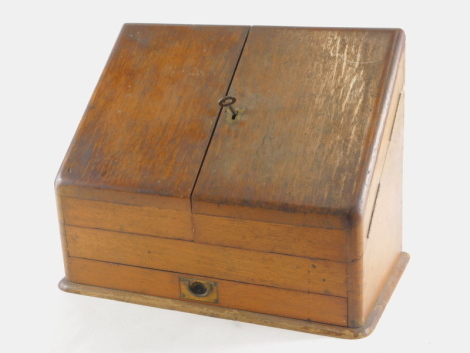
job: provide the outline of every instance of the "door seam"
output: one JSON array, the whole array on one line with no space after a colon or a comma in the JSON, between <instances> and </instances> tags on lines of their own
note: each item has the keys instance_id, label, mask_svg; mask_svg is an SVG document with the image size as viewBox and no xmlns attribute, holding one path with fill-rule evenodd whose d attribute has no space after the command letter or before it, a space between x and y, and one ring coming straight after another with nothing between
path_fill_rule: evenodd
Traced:
<instances>
[{"instance_id":1,"label":"door seam","mask_svg":"<svg viewBox=\"0 0 470 353\"><path fill-rule=\"evenodd\" d=\"M223 107L220 107L218 115L216 119L212 130L202 159L191 191L190 198L190 203L191 215L193 215L193 194L200 174L203 166L216 129L221 115L223 111ZM230 89L233 81L239 64L244 51L245 46L250 32L251 25L247 30L242 47L241 48L239 56L234 68L233 73L229 82L225 95L226 97ZM194 238L194 221L193 223L193 240Z\"/></svg>"}]
</instances>

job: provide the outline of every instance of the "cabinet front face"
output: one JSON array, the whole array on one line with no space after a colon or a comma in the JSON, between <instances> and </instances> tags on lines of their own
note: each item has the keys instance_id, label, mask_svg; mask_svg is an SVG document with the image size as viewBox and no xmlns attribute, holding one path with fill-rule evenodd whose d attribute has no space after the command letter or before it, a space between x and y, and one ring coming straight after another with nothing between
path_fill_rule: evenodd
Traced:
<instances>
[{"instance_id":1,"label":"cabinet front face","mask_svg":"<svg viewBox=\"0 0 470 353\"><path fill-rule=\"evenodd\" d=\"M66 226L67 244L70 256L67 260L70 271L69 280L78 283L144 294L213 305L219 307L232 308L273 315L345 326L347 322L347 308L346 265L341 263L211 245L188 241L70 226ZM178 281L182 278L188 278L196 282L210 282L215 284L218 293L214 300L207 302L204 297L188 297Z\"/></svg>"}]
</instances>

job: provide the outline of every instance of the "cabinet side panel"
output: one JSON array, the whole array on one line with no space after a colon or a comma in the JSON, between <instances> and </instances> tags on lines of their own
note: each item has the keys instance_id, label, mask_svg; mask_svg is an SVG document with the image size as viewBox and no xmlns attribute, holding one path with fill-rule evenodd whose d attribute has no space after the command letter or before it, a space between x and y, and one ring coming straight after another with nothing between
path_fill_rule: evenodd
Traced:
<instances>
[{"instance_id":1,"label":"cabinet side panel","mask_svg":"<svg viewBox=\"0 0 470 353\"><path fill-rule=\"evenodd\" d=\"M371 224L368 233L368 237L365 241L363 261L363 317L366 318L375 303L401 252L402 246L402 194L403 156L403 107L404 97L402 96L398 110L391 142L385 164Z\"/></svg>"},{"instance_id":2,"label":"cabinet side panel","mask_svg":"<svg viewBox=\"0 0 470 353\"><path fill-rule=\"evenodd\" d=\"M69 277L70 273L69 268L69 260L68 262L69 256L67 242L64 218L63 214L62 205L62 199L57 193L56 196L56 202L58 218L60 235L62 251L62 252L64 263L65 278L70 279Z\"/></svg>"},{"instance_id":3,"label":"cabinet side panel","mask_svg":"<svg viewBox=\"0 0 470 353\"><path fill-rule=\"evenodd\" d=\"M403 52L398 65L398 71L391 99L390 106L383 132L382 139L377 156L376 166L372 173L372 176L364 210L363 225L361 228L362 231L361 238L364 242L370 231L370 227L379 191L379 185L385 172L385 164L389 155L389 150L393 148L392 139L392 134L399 135L395 131L397 119L400 119L399 112L399 104L403 105L402 93L404 84L405 64L405 57ZM359 246L356 253L350 253L351 259L356 259L363 255L364 248ZM400 136L394 136L394 138L400 138Z\"/></svg>"},{"instance_id":4,"label":"cabinet side panel","mask_svg":"<svg viewBox=\"0 0 470 353\"><path fill-rule=\"evenodd\" d=\"M365 204L357 207L364 210L356 217L351 230L350 241L348 247L348 319L350 327L359 327L363 325L395 262L401 250L401 235L402 152L397 152L403 148L403 99L401 99L403 89L405 72L405 58L403 46L399 41L396 54L398 62L396 75L394 80L390 82L391 97L378 148L375 166L371 171L370 182L366 185L364 194ZM392 219L396 217L395 212L400 212L399 231L395 231ZM393 226L388 229L378 217L388 218ZM388 242L396 238L400 245L397 249ZM394 202L396 198L400 199L398 203ZM373 262L377 260L377 265ZM375 240L371 240L373 236Z\"/></svg>"}]
</instances>

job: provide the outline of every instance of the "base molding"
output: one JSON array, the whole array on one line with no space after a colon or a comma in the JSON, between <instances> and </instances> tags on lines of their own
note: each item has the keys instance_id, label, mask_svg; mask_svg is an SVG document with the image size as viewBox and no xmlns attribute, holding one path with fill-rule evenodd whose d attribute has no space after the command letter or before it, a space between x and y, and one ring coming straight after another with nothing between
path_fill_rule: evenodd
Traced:
<instances>
[{"instance_id":1,"label":"base molding","mask_svg":"<svg viewBox=\"0 0 470 353\"><path fill-rule=\"evenodd\" d=\"M354 339L366 337L373 332L395 288L409 261L409 254L402 252L393 270L380 294L374 307L362 327L356 328L337 326L288 318L233 309L204 304L172 299L151 296L147 295L75 283L70 281L65 278L60 281L59 288L67 292L137 304L213 317L238 321L303 332L349 339Z\"/></svg>"}]
</instances>

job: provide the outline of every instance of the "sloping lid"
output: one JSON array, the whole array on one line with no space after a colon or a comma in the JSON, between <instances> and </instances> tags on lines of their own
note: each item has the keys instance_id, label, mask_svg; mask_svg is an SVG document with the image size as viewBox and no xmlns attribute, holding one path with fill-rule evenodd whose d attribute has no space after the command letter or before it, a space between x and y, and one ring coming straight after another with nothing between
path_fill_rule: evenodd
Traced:
<instances>
[{"instance_id":1,"label":"sloping lid","mask_svg":"<svg viewBox=\"0 0 470 353\"><path fill-rule=\"evenodd\" d=\"M58 175L57 184L61 186L62 192L78 187L77 195L95 190L139 193L177 199L189 210L191 193L220 109L217 103L218 99L226 94L249 27L216 26L136 25L130 24L124 26L96 88Z\"/></svg>"},{"instance_id":2,"label":"sloping lid","mask_svg":"<svg viewBox=\"0 0 470 353\"><path fill-rule=\"evenodd\" d=\"M394 82L398 57L401 53L404 41L402 30L333 29L253 27L250 31L228 95L237 97L236 108L245 109L232 123L220 118L205 159L193 195L193 212L203 214L333 228L343 228L347 219L360 208L361 199L367 191L369 176L373 169Z\"/></svg>"}]
</instances>

